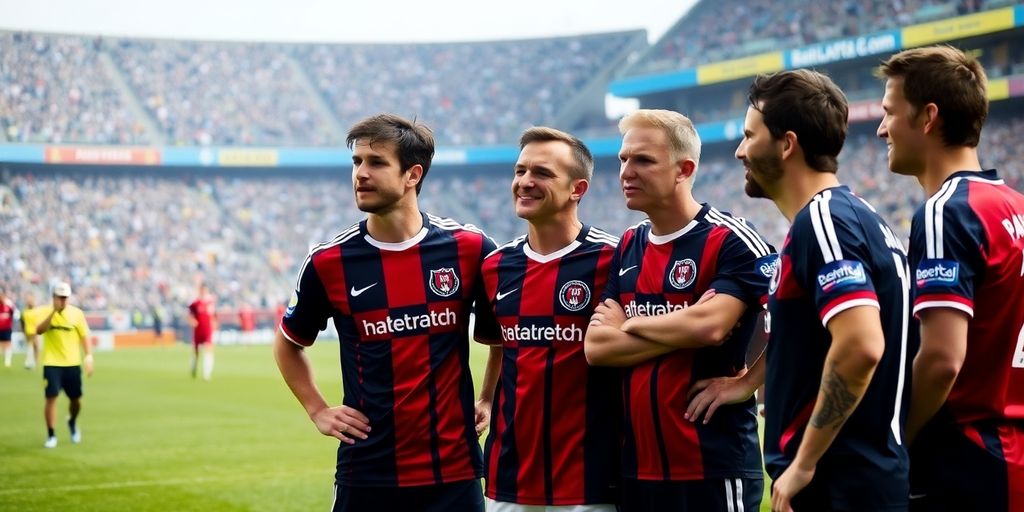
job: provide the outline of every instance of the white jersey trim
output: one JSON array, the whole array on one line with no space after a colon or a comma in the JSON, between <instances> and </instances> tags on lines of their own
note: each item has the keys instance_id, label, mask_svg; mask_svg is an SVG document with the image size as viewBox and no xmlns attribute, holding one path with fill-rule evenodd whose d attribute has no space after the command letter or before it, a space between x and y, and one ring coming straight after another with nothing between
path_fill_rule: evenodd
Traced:
<instances>
[{"instance_id":1,"label":"white jersey trim","mask_svg":"<svg viewBox=\"0 0 1024 512\"><path fill-rule=\"evenodd\" d=\"M725 226L738 236L757 257L767 256L771 251L767 243L744 221L740 219L727 216L714 208L710 208L706 215L706 219L713 224Z\"/></svg>"},{"instance_id":2,"label":"white jersey trim","mask_svg":"<svg viewBox=\"0 0 1024 512\"><path fill-rule=\"evenodd\" d=\"M973 308L963 303L952 301L923 301L914 305L913 314L916 317L923 309L938 308L953 308L964 312L972 318L974 317L974 312Z\"/></svg>"},{"instance_id":3,"label":"white jersey trim","mask_svg":"<svg viewBox=\"0 0 1024 512\"><path fill-rule=\"evenodd\" d=\"M874 299L860 298L858 299L854 299L838 304L826 313L822 320L822 325L827 329L828 324L831 319L840 313L849 309L860 306L871 306L877 309L881 310L879 302Z\"/></svg>"},{"instance_id":4,"label":"white jersey trim","mask_svg":"<svg viewBox=\"0 0 1024 512\"><path fill-rule=\"evenodd\" d=\"M699 224L697 220L693 219L686 225L682 228L672 233L664 235L655 235L652 230L648 232L648 239L650 243L657 245L663 245L671 242L677 239L693 229Z\"/></svg>"},{"instance_id":5,"label":"white jersey trim","mask_svg":"<svg viewBox=\"0 0 1024 512\"><path fill-rule=\"evenodd\" d=\"M943 259L944 251L943 222L943 211L945 205L955 192L962 178L957 177L944 183L937 193L927 200L925 207L926 257L930 259Z\"/></svg>"},{"instance_id":6,"label":"white jersey trim","mask_svg":"<svg viewBox=\"0 0 1024 512\"><path fill-rule=\"evenodd\" d=\"M425 227L422 227L420 231L415 234L412 238L401 242L392 243L379 241L375 239L368 233L364 236L365 241L369 244L381 250L392 251L396 252L405 250L410 248L421 242L427 235L429 230Z\"/></svg>"},{"instance_id":7,"label":"white jersey trim","mask_svg":"<svg viewBox=\"0 0 1024 512\"><path fill-rule=\"evenodd\" d=\"M814 233L825 264L843 259L843 255L836 233L829 205L832 195L832 190L826 190L813 197L809 211Z\"/></svg>"}]
</instances>

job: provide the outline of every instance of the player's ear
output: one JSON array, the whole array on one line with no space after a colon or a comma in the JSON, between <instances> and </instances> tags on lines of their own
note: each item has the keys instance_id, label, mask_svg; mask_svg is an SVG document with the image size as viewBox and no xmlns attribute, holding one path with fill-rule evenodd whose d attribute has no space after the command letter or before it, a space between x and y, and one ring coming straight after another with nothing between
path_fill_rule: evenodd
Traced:
<instances>
[{"instance_id":1,"label":"player's ear","mask_svg":"<svg viewBox=\"0 0 1024 512\"><path fill-rule=\"evenodd\" d=\"M691 179L696 171L697 166L695 161L688 157L682 159L677 162L677 168L678 172L676 181L681 182L687 179Z\"/></svg>"},{"instance_id":2,"label":"player's ear","mask_svg":"<svg viewBox=\"0 0 1024 512\"><path fill-rule=\"evenodd\" d=\"M927 103L920 112L924 115L925 125L924 123L924 133L931 133L938 129L940 123L938 106L934 103Z\"/></svg>"},{"instance_id":3,"label":"player's ear","mask_svg":"<svg viewBox=\"0 0 1024 512\"><path fill-rule=\"evenodd\" d=\"M572 189L570 196L570 200L577 202L579 202L588 190L589 188L589 182L584 179L577 179L573 180Z\"/></svg>"},{"instance_id":4,"label":"player's ear","mask_svg":"<svg viewBox=\"0 0 1024 512\"><path fill-rule=\"evenodd\" d=\"M785 160L795 153L797 146L798 138L795 132L791 131L787 131L782 138L782 159Z\"/></svg>"},{"instance_id":5,"label":"player's ear","mask_svg":"<svg viewBox=\"0 0 1024 512\"><path fill-rule=\"evenodd\" d=\"M415 164L405 171L405 183L407 188L414 188L421 182L423 175L423 167L419 164Z\"/></svg>"}]
</instances>

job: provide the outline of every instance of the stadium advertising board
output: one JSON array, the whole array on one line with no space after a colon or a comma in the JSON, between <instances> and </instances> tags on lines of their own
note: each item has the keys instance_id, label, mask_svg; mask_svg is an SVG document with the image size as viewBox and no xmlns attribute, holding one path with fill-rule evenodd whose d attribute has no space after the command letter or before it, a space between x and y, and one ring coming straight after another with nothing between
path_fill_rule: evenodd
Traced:
<instances>
[{"instance_id":1,"label":"stadium advertising board","mask_svg":"<svg viewBox=\"0 0 1024 512\"><path fill-rule=\"evenodd\" d=\"M279 161L277 149L220 149L217 154L217 160L220 166L267 167L276 167Z\"/></svg>"},{"instance_id":2,"label":"stadium advertising board","mask_svg":"<svg viewBox=\"0 0 1024 512\"><path fill-rule=\"evenodd\" d=\"M808 67L867 56L894 52L901 48L900 32L894 30L862 36L841 39L824 43L809 45L786 52L785 67L789 69Z\"/></svg>"},{"instance_id":3,"label":"stadium advertising board","mask_svg":"<svg viewBox=\"0 0 1024 512\"><path fill-rule=\"evenodd\" d=\"M710 64L702 65L697 68L697 82L701 85L720 82L757 75L763 73L770 73L784 70L784 57L782 52L770 52L762 54Z\"/></svg>"},{"instance_id":4,"label":"stadium advertising board","mask_svg":"<svg viewBox=\"0 0 1024 512\"><path fill-rule=\"evenodd\" d=\"M902 30L902 42L905 47L913 47L959 39L1009 29L1015 27L1015 8L1009 7L973 14L927 23L909 26Z\"/></svg>"},{"instance_id":5,"label":"stadium advertising board","mask_svg":"<svg viewBox=\"0 0 1024 512\"><path fill-rule=\"evenodd\" d=\"M621 97L629 97L656 92L688 88L698 84L696 69L685 69L678 71L662 74L637 76L614 81L609 86L609 92L613 95Z\"/></svg>"},{"instance_id":6,"label":"stadium advertising board","mask_svg":"<svg viewBox=\"0 0 1024 512\"><path fill-rule=\"evenodd\" d=\"M151 148L112 147L107 146L46 146L44 153L44 163L74 164L123 165L161 165L160 149Z\"/></svg>"}]
</instances>

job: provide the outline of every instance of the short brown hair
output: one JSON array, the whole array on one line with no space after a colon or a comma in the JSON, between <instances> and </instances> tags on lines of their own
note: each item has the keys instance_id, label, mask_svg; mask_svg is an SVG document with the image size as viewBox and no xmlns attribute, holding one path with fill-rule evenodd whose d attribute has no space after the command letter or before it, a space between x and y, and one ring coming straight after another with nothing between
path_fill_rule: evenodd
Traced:
<instances>
[{"instance_id":1,"label":"short brown hair","mask_svg":"<svg viewBox=\"0 0 1024 512\"><path fill-rule=\"evenodd\" d=\"M847 132L848 104L844 93L829 77L819 72L802 69L757 76L749 88L748 99L752 107L763 115L764 122L773 139L781 139L787 131L795 133L808 166L817 171L835 173L838 169L838 156L844 144Z\"/></svg>"},{"instance_id":2,"label":"short brown hair","mask_svg":"<svg viewBox=\"0 0 1024 512\"><path fill-rule=\"evenodd\" d=\"M393 114L380 114L359 120L347 133L346 143L348 148L352 149L357 140L364 140L371 145L378 142L391 142L396 145L398 158L403 173L414 165L420 165L423 169L422 176L416 187L416 193L419 194L423 182L429 170L434 153L434 140L431 129L424 124L415 120L409 120Z\"/></svg>"},{"instance_id":3,"label":"short brown hair","mask_svg":"<svg viewBox=\"0 0 1024 512\"><path fill-rule=\"evenodd\" d=\"M569 146L573 155L573 165L569 170L570 179L578 179L591 180L593 175L594 161L592 154L585 144L578 138L566 132L553 128L541 126L537 126L526 129L522 134L519 143L522 150L528 143L556 141L563 142Z\"/></svg>"},{"instance_id":4,"label":"short brown hair","mask_svg":"<svg viewBox=\"0 0 1024 512\"><path fill-rule=\"evenodd\" d=\"M988 114L987 77L983 67L975 58L950 45L939 45L906 50L893 55L875 70L875 75L880 78L902 78L904 96L917 113L929 103L935 104L943 121L940 132L944 143L948 146L961 146L976 147L980 140L981 131Z\"/></svg>"},{"instance_id":5,"label":"short brown hair","mask_svg":"<svg viewBox=\"0 0 1024 512\"><path fill-rule=\"evenodd\" d=\"M701 140L691 120L682 114L671 110L653 109L641 109L627 115L620 120L618 127L621 134L625 134L628 130L638 126L659 128L665 132L668 137L670 145L677 159L690 158L699 165L701 150Z\"/></svg>"}]
</instances>

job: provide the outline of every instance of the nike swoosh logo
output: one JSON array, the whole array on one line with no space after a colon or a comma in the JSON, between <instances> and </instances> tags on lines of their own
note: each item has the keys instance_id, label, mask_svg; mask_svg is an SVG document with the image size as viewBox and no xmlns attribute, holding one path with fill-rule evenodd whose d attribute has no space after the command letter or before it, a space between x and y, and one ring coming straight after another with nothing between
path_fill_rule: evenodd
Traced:
<instances>
[{"instance_id":1,"label":"nike swoosh logo","mask_svg":"<svg viewBox=\"0 0 1024 512\"><path fill-rule=\"evenodd\" d=\"M358 289L354 287L351 288L350 293L355 298L379 283L375 282L374 283L365 287Z\"/></svg>"},{"instance_id":2,"label":"nike swoosh logo","mask_svg":"<svg viewBox=\"0 0 1024 512\"><path fill-rule=\"evenodd\" d=\"M908 498L912 500L917 499L919 499L927 497L927 494L909 494Z\"/></svg>"},{"instance_id":3,"label":"nike swoosh logo","mask_svg":"<svg viewBox=\"0 0 1024 512\"><path fill-rule=\"evenodd\" d=\"M496 295L496 301L499 301L516 291L519 288L516 288L504 293L498 292Z\"/></svg>"},{"instance_id":4,"label":"nike swoosh logo","mask_svg":"<svg viewBox=\"0 0 1024 512\"><path fill-rule=\"evenodd\" d=\"M622 276L631 270L637 267L637 265L634 265L629 267L622 269L619 270L618 274L620 277Z\"/></svg>"}]
</instances>

